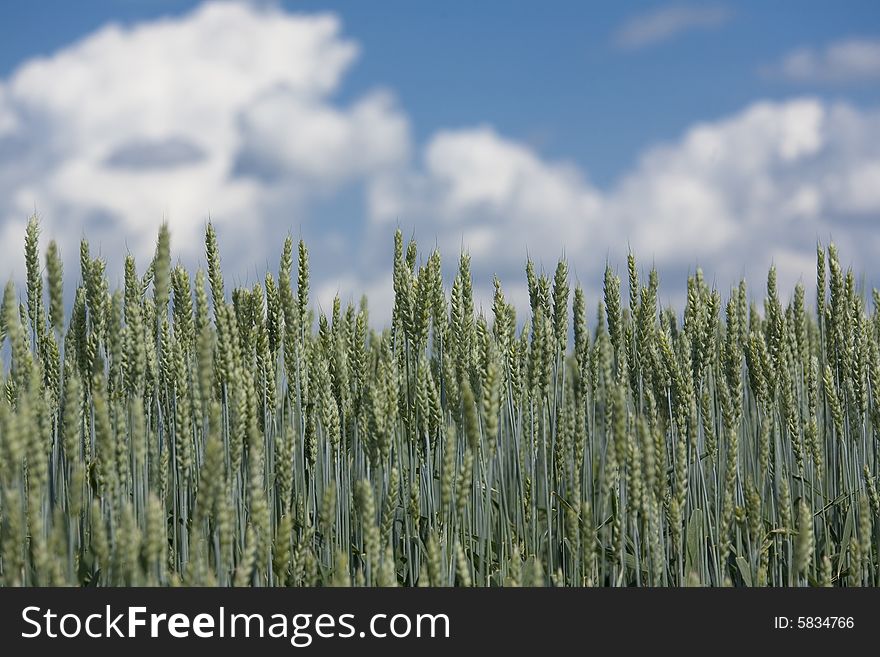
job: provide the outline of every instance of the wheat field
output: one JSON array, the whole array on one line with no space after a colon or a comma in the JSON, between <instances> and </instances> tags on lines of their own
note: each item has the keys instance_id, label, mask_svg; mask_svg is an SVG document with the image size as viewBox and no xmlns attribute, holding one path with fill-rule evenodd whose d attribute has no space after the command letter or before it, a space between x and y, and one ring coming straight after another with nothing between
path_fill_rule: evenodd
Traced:
<instances>
[{"instance_id":1,"label":"wheat field","mask_svg":"<svg viewBox=\"0 0 880 657\"><path fill-rule=\"evenodd\" d=\"M124 260L124 288L111 291L103 262L82 241L78 274L65 274L54 241L40 254L38 221L31 219L25 236L26 290L6 285L0 316L2 363L0 405L0 584L9 586L872 586L880 583L877 480L880 421L880 295L875 289L870 309L852 271L843 271L835 246L817 247L817 298L807 301L803 285L782 297L773 268L758 295L742 282L724 294L708 286L699 270L689 278L683 311L659 307L657 271L642 272L631 254L624 278L606 267L603 298L589 302L580 288L571 289L565 260L550 277L525 264L531 306L518 316L497 279L490 317L476 312L469 256L462 253L451 290L443 285L440 253L420 254L415 243L394 236L392 317L370 318L366 299L345 307L337 298L328 317L310 303L308 249L287 238L277 273L267 272L263 283L229 290L224 281L216 232L208 223L205 236L206 273L173 266L169 230L161 227L153 260L140 270L131 255ZM64 285L76 285L73 304L64 305Z\"/></svg>"}]
</instances>

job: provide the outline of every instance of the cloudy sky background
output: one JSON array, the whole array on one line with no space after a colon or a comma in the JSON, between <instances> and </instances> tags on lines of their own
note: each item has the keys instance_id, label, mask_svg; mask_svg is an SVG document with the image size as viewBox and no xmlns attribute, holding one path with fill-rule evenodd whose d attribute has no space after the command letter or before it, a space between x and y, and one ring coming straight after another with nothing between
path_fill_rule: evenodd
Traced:
<instances>
[{"instance_id":1,"label":"cloudy sky background","mask_svg":"<svg viewBox=\"0 0 880 657\"><path fill-rule=\"evenodd\" d=\"M550 271L563 253L595 304L606 258L624 271L626 249L660 270L663 300L678 299L687 273L698 266L724 291L744 274L757 292L772 261L785 291L801 279L810 290L815 272L815 244L833 239L868 286L880 284L880 9L876 2L607 3L443 2L172 2L164 0L49 1L5 4L0 9L0 276L22 278L24 225L35 209L42 219L44 239L56 238L65 257L68 291L78 272L78 242L84 233L117 277L126 250L147 266L159 222L169 220L174 252L190 267L203 262L203 229L209 215L218 229L227 277L234 283L253 283L276 266L284 235L303 236L310 245L315 296L325 309L337 292L347 301L368 292L376 319L390 308L392 231L399 226L424 248L441 247L450 273L462 246L471 252L477 289L487 294L493 273L501 275L509 298L525 302L523 266L527 254Z\"/></svg>"}]
</instances>

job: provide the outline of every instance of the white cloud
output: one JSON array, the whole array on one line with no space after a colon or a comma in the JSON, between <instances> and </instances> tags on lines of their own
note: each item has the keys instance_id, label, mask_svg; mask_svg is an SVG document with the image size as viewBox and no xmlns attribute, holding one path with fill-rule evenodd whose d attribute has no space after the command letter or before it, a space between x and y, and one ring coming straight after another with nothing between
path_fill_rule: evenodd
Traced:
<instances>
[{"instance_id":1,"label":"white cloud","mask_svg":"<svg viewBox=\"0 0 880 657\"><path fill-rule=\"evenodd\" d=\"M724 6L716 5L670 5L645 13L634 16L621 26L615 35L616 46L626 49L638 49L658 44L670 40L683 33L695 30L703 30L717 28L728 22L732 16L732 12Z\"/></svg>"},{"instance_id":2,"label":"white cloud","mask_svg":"<svg viewBox=\"0 0 880 657\"><path fill-rule=\"evenodd\" d=\"M404 160L408 153L408 126L406 118L396 110L392 96L386 93L376 93L363 99L346 111L341 111L322 100L312 101L283 89L259 99L245 113L242 120L242 137L246 146L240 158L240 170L248 174L249 162L256 163L255 175L260 178L266 167L272 168L271 176L293 176L333 185L369 172L376 172Z\"/></svg>"},{"instance_id":3,"label":"white cloud","mask_svg":"<svg viewBox=\"0 0 880 657\"><path fill-rule=\"evenodd\" d=\"M387 223L400 222L433 235L444 252L455 254L463 244L467 246L478 269L489 267L519 272L526 254L549 261L558 257L565 244L583 244L588 233L597 231L600 195L571 164L546 162L524 145L502 138L492 128L484 127L436 133L424 149L422 169L402 176L393 173L376 181L371 190L371 216L378 232L387 232Z\"/></svg>"},{"instance_id":4,"label":"white cloud","mask_svg":"<svg viewBox=\"0 0 880 657\"><path fill-rule=\"evenodd\" d=\"M345 107L330 99L358 55L358 46L341 35L339 21L333 14L294 15L274 7L214 2L181 17L162 19L126 28L111 24L53 55L23 63L0 87L0 220L20 222L36 207L44 218L45 229L72 252L83 230L98 238L106 255L128 246L142 261L151 255L153 235L163 216L170 220L176 249L188 255L201 252L201 233L209 212L238 248L231 253L258 260L268 251L259 221L283 204L288 226L303 220L305 201L316 193L325 193L405 158L409 142L407 122L388 92L373 92ZM0 245L0 257L20 261L20 238Z\"/></svg>"},{"instance_id":5,"label":"white cloud","mask_svg":"<svg viewBox=\"0 0 880 657\"><path fill-rule=\"evenodd\" d=\"M829 44L823 48L799 48L784 56L779 63L764 70L765 74L771 77L779 77L798 83L815 83L844 84L862 82L870 82L880 80L880 39L851 38Z\"/></svg>"},{"instance_id":6,"label":"white cloud","mask_svg":"<svg viewBox=\"0 0 880 657\"><path fill-rule=\"evenodd\" d=\"M643 154L636 169L625 177L609 195L610 212L619 228L627 231L627 238L641 250L649 250L662 262L674 261L687 253L708 258L729 251L731 244L743 240L747 230L756 231L767 223L777 224L787 216L783 211L790 196L789 188L804 183L803 170L809 167L823 147L825 108L816 100L799 100L781 104L757 103L733 117L692 127L677 143L652 148Z\"/></svg>"},{"instance_id":7,"label":"white cloud","mask_svg":"<svg viewBox=\"0 0 880 657\"><path fill-rule=\"evenodd\" d=\"M684 271L699 264L724 287L745 274L759 285L771 260L777 264L781 283L792 285L801 276L810 281L816 240L834 238L844 252L871 271L879 241L873 223L880 210L880 114L809 98L781 102L756 102L733 116L693 126L674 142L646 149L630 172L608 190L597 190L571 166L545 161L534 152L485 128L439 133L427 146L421 169L402 178L376 180L372 194L373 222L396 221L454 251L459 244L470 244L475 270L488 277L491 267L518 279L527 250L549 269L563 252L597 294L605 254L620 262L629 244L645 263L655 262L665 276L665 290L681 290Z\"/></svg>"}]
</instances>

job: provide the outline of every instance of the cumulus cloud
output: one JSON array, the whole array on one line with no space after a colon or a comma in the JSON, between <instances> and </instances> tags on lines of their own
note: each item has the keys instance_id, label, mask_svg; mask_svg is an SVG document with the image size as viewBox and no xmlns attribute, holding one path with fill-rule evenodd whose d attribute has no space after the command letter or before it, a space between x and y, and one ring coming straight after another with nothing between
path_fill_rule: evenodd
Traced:
<instances>
[{"instance_id":1,"label":"cumulus cloud","mask_svg":"<svg viewBox=\"0 0 880 657\"><path fill-rule=\"evenodd\" d=\"M462 130L438 132L426 146L423 155L423 170L401 176L395 174L377 179L371 190L371 215L375 223L394 221L403 217L414 222L425 220L444 237L455 240L460 233L475 257L487 257L495 261L509 257L519 258L520 252L530 244L539 249L546 240L536 239L538 230L554 236L557 244L582 242L589 224L595 220L599 205L599 195L572 164L548 163L524 145L502 138L490 126Z\"/></svg>"},{"instance_id":2,"label":"cumulus cloud","mask_svg":"<svg viewBox=\"0 0 880 657\"><path fill-rule=\"evenodd\" d=\"M614 39L617 46L624 49L640 49L668 41L688 31L713 29L722 26L732 18L732 13L728 8L718 5L669 5L653 11L635 15L623 24L616 33Z\"/></svg>"},{"instance_id":3,"label":"cumulus cloud","mask_svg":"<svg viewBox=\"0 0 880 657\"><path fill-rule=\"evenodd\" d=\"M408 127L406 119L395 108L393 98L386 92L375 93L361 100L343 112L321 100L309 100L282 89L258 100L242 117L243 146L235 170L243 176L267 177L273 179L294 177L333 186L345 181L379 171L403 161L408 153ZM288 131L288 124L297 128Z\"/></svg>"},{"instance_id":4,"label":"cumulus cloud","mask_svg":"<svg viewBox=\"0 0 880 657\"><path fill-rule=\"evenodd\" d=\"M845 84L880 81L880 39L871 39L851 38L829 44L823 48L799 48L784 56L778 64L766 68L763 73L770 77L778 77L798 83Z\"/></svg>"},{"instance_id":5,"label":"cumulus cloud","mask_svg":"<svg viewBox=\"0 0 880 657\"><path fill-rule=\"evenodd\" d=\"M676 141L645 149L633 169L607 190L596 189L571 165L551 162L486 128L439 133L427 146L419 169L405 178L375 180L370 204L374 224L410 217L413 232L439 236L439 242L453 248L463 243L469 245L475 261L518 276L527 251L549 268L563 252L587 283L598 283L605 256L621 261L628 245L647 263L656 263L672 292L680 288L685 271L701 265L724 287L744 276L759 284L770 262L776 263L781 283L792 285L803 276L809 288L816 241L834 238L846 254L870 268L879 241L874 223L880 210L880 114L808 97L784 102L756 102L735 115L691 127Z\"/></svg>"},{"instance_id":6,"label":"cumulus cloud","mask_svg":"<svg viewBox=\"0 0 880 657\"><path fill-rule=\"evenodd\" d=\"M125 27L111 24L48 57L27 61L0 85L0 215L5 233L16 232L35 206L44 218L45 229L66 246L75 245L83 230L99 240L106 254L128 247L143 261L151 255L151 242L163 217L171 221L177 250L191 254L201 251L200 234L209 213L238 247L231 255L259 260L264 254L266 220L284 206L287 227L302 222L307 200L392 165L406 156L409 141L407 121L388 92L378 90L344 107L330 99L358 55L358 45L342 36L340 22L333 14L293 15L267 5L217 3L205 5L186 15ZM20 258L20 235L0 245L0 258L17 262Z\"/></svg>"}]
</instances>

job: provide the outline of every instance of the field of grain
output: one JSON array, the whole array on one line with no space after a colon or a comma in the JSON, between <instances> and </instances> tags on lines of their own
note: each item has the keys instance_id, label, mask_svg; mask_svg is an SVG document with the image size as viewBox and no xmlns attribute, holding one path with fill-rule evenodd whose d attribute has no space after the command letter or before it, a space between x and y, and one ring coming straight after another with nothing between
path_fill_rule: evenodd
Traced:
<instances>
[{"instance_id":1,"label":"field of grain","mask_svg":"<svg viewBox=\"0 0 880 657\"><path fill-rule=\"evenodd\" d=\"M443 286L440 253L420 254L415 244L394 236L394 315L369 318L367 300L319 315L310 301L308 251L287 238L277 273L267 273L263 284L229 290L224 282L217 236L209 223L205 238L207 272L173 267L169 230L162 227L151 263L125 259L124 289L110 290L103 262L82 242L79 273L64 273L56 244L39 253L39 225L32 219L25 238L27 290L6 285L0 316L2 363L0 406L0 581L3 585L438 586L857 586L878 584L878 438L880 434L880 295L875 290L870 310L852 271L843 271L835 247L817 248L817 298L806 300L803 286L781 293L771 267L765 288L710 289L699 271L688 280L686 306L678 311L659 307L657 272L643 272L630 255L625 286L612 268L605 269L604 298L588 300L570 281L564 260L547 276L525 262L531 306L517 315L497 279L491 317L475 313L469 257L463 253L450 291ZM63 285L76 285L73 307L65 307Z\"/></svg>"}]
</instances>

